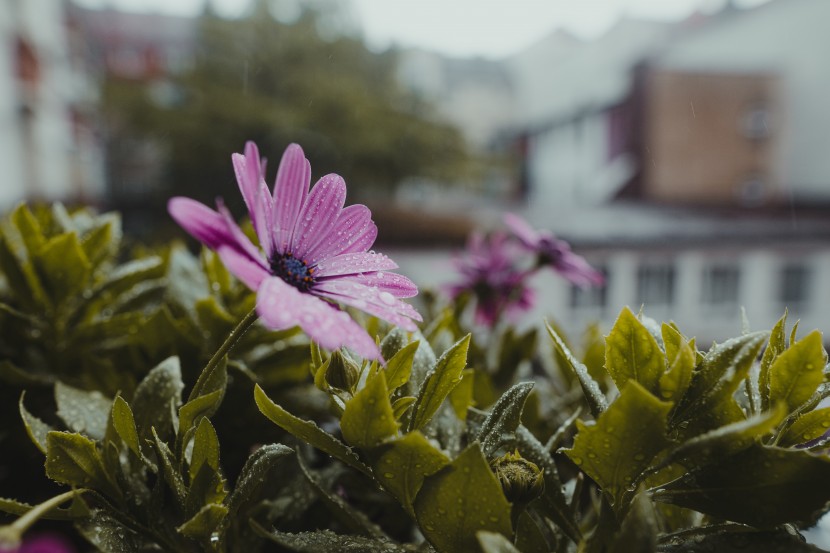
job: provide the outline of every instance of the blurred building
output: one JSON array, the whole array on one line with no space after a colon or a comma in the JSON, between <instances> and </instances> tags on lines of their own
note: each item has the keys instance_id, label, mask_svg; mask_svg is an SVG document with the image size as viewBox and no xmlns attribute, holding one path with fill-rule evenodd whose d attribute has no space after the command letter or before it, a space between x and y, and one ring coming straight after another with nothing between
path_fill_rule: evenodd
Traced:
<instances>
[{"instance_id":1,"label":"blurred building","mask_svg":"<svg viewBox=\"0 0 830 553\"><path fill-rule=\"evenodd\" d=\"M3 183L0 187L0 210L6 210L22 199L56 199L95 202L100 200L104 187L100 141L96 133L95 106L97 91L95 81L80 57L73 55L73 45L77 39L76 30L67 16L65 3L60 0L0 0L0 146L0 165L3 169Z\"/></svg>"},{"instance_id":2,"label":"blurred building","mask_svg":"<svg viewBox=\"0 0 830 553\"><path fill-rule=\"evenodd\" d=\"M583 42L559 31L501 63L509 83L501 88L513 94L510 110L501 110L495 98L478 116L496 124L479 143L493 143L510 134L519 146L524 202L511 206L538 227L551 229L606 272L609 282L603 289L580 290L551 275L540 275L538 317L552 317L573 333L598 319L610 326L622 306L628 305L658 319L674 319L684 331L705 343L740 333L742 305L754 328L769 328L788 307L791 320L801 319L801 328L830 328L830 295L823 283L830 278L830 161L823 137L830 125L830 108L823 97L830 86L830 67L821 54L830 48L830 3L825 0L774 0L752 9L727 8L715 14L697 14L679 23L623 19L598 40ZM396 255L404 269L432 283L452 278L449 266L416 251L410 257ZM496 209L479 211L481 221L495 227L499 217ZM510 114L508 126L502 126L504 112ZM458 96L446 105L465 104ZM487 122L477 121L475 129L487 128ZM466 88L455 86L456 96Z\"/></svg>"}]
</instances>

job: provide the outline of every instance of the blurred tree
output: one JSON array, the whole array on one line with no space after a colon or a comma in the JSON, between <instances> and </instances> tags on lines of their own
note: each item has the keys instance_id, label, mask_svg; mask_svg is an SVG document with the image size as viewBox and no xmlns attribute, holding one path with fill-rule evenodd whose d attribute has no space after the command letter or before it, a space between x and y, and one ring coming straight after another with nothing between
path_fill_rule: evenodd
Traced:
<instances>
[{"instance_id":1,"label":"blurred tree","mask_svg":"<svg viewBox=\"0 0 830 553\"><path fill-rule=\"evenodd\" d=\"M406 177L422 177L450 182L464 177L472 166L462 137L456 129L438 120L429 107L399 87L395 78L396 53L372 54L358 38L333 34L324 26L327 14L305 5L295 22L286 25L274 17L268 0L257 0L247 16L237 19L221 19L207 8L199 21L195 66L181 74L137 88L134 83L109 78L104 95L109 131L110 174L114 183L129 181L131 172L143 172L146 185L137 185L153 204L174 193L209 201L219 194L229 198L228 185L234 181L229 153L242 150L245 140L256 140L264 156L271 157L269 179L273 177L281 152L289 142L300 142L312 163L313 179L334 171L344 176L350 186L351 200L385 196ZM148 165L154 162L162 169L154 176ZM145 147L138 148L133 137L139 137ZM137 197L134 190L127 194L131 202Z\"/></svg>"}]
</instances>

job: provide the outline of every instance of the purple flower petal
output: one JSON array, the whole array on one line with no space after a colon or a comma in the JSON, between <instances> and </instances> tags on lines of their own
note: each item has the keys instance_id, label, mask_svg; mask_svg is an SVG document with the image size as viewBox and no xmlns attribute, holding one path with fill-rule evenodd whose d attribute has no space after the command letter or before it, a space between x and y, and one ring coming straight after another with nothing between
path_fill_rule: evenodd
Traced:
<instances>
[{"instance_id":1,"label":"purple flower petal","mask_svg":"<svg viewBox=\"0 0 830 553\"><path fill-rule=\"evenodd\" d=\"M412 319L422 321L421 316L408 304L401 301L388 291L375 288L345 279L331 280L315 285L315 293L364 311L401 327L409 331L413 331L417 328Z\"/></svg>"},{"instance_id":2,"label":"purple flower petal","mask_svg":"<svg viewBox=\"0 0 830 553\"><path fill-rule=\"evenodd\" d=\"M181 197L174 197L168 201L168 211L172 218L190 234L195 238L210 248L215 249L223 245L236 243L232 233L228 228L222 215L202 204L189 198Z\"/></svg>"},{"instance_id":3,"label":"purple flower petal","mask_svg":"<svg viewBox=\"0 0 830 553\"><path fill-rule=\"evenodd\" d=\"M302 148L296 144L290 144L284 153L279 166L274 188L273 200L274 240L276 251L281 254L287 252L293 240L293 235L301 209L307 197L311 179L311 170L309 162L305 157Z\"/></svg>"},{"instance_id":4,"label":"purple flower petal","mask_svg":"<svg viewBox=\"0 0 830 553\"><path fill-rule=\"evenodd\" d=\"M340 255L323 260L317 264L315 275L317 279L336 276L392 270L399 266L388 257L382 254L370 252L363 253L353 253Z\"/></svg>"},{"instance_id":5,"label":"purple flower petal","mask_svg":"<svg viewBox=\"0 0 830 553\"><path fill-rule=\"evenodd\" d=\"M418 292L417 286L411 280L404 276L396 273L391 273L378 272L365 274L349 275L339 277L343 280L352 281L367 286L377 288L382 291L386 291L398 298L407 298L416 296Z\"/></svg>"},{"instance_id":6,"label":"purple flower petal","mask_svg":"<svg viewBox=\"0 0 830 553\"><path fill-rule=\"evenodd\" d=\"M377 228L371 219L371 211L364 205L356 204L344 208L341 212L336 223L327 236L308 252L306 259L309 264L315 264L320 260L348 252L365 252L373 244L377 234Z\"/></svg>"},{"instance_id":7,"label":"purple flower petal","mask_svg":"<svg viewBox=\"0 0 830 553\"><path fill-rule=\"evenodd\" d=\"M215 250L230 272L238 278L249 288L253 290L257 290L261 284L262 280L270 276L270 272L260 261L252 259L246 254L230 246L221 246Z\"/></svg>"},{"instance_id":8,"label":"purple flower petal","mask_svg":"<svg viewBox=\"0 0 830 553\"><path fill-rule=\"evenodd\" d=\"M257 260L264 269L268 267L263 258L262 251L255 246L237 224L229 211L220 199L217 203L217 210L223 218L226 226L232 237L234 243L253 260Z\"/></svg>"},{"instance_id":9,"label":"purple flower petal","mask_svg":"<svg viewBox=\"0 0 830 553\"><path fill-rule=\"evenodd\" d=\"M291 246L291 251L295 257L305 259L312 249L327 236L336 223L345 202L346 188L344 180L339 175L331 174L323 177L313 187L304 204L297 221Z\"/></svg>"},{"instance_id":10,"label":"purple flower petal","mask_svg":"<svg viewBox=\"0 0 830 553\"><path fill-rule=\"evenodd\" d=\"M512 213L506 213L503 218L504 222L513 233L526 248L535 250L541 238L540 234L535 230L522 218Z\"/></svg>"},{"instance_id":11,"label":"purple flower petal","mask_svg":"<svg viewBox=\"0 0 830 553\"><path fill-rule=\"evenodd\" d=\"M233 153L232 159L237 181L255 230L261 245L268 251L266 245L270 243L268 222L265 217L265 211L270 208L271 197L266 187L264 196L260 184L263 180L262 173L262 162L256 145L250 141L245 144L244 155Z\"/></svg>"},{"instance_id":12,"label":"purple flower petal","mask_svg":"<svg viewBox=\"0 0 830 553\"><path fill-rule=\"evenodd\" d=\"M347 313L312 295L302 292L278 278L274 277L265 279L260 286L257 296L257 311L265 325L274 329L284 329L299 325L308 336L325 349L333 350L346 346L361 356L368 359L382 359L376 343L361 326L351 319Z\"/></svg>"}]
</instances>

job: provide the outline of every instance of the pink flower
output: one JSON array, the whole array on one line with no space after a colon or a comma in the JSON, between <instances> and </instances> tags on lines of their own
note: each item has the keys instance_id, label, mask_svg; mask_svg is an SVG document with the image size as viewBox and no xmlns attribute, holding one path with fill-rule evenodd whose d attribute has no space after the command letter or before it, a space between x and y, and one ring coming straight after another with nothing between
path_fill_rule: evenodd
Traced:
<instances>
[{"instance_id":1,"label":"pink flower","mask_svg":"<svg viewBox=\"0 0 830 553\"><path fill-rule=\"evenodd\" d=\"M414 321L422 321L421 317L411 306L398 299L416 296L417 288L407 277L389 272L398 266L388 257L369 250L378 234L366 205L345 206L346 186L343 178L333 173L322 177L309 192L311 168L300 146L292 144L283 152L272 195L264 179L265 166L254 143L247 142L244 154L233 154L232 159L238 183L260 244L259 249L246 237L222 202L218 201L215 211L189 198L177 197L169 201L168 212L184 229L218 254L230 271L257 294L257 312L264 324L274 330L300 326L312 340L330 351L346 345L364 358L381 359L380 353L373 338L334 303L357 308L410 331L416 328Z\"/></svg>"},{"instance_id":2,"label":"pink flower","mask_svg":"<svg viewBox=\"0 0 830 553\"><path fill-rule=\"evenodd\" d=\"M549 266L569 281L581 287L600 286L606 282L603 274L591 267L583 257L574 253L567 242L556 238L553 234L547 231L533 229L525 220L512 213L507 213L504 217L504 222L525 249L537 254L539 266Z\"/></svg>"},{"instance_id":3,"label":"pink flower","mask_svg":"<svg viewBox=\"0 0 830 553\"><path fill-rule=\"evenodd\" d=\"M511 318L532 308L534 299L533 291L528 285L528 279L533 271L521 270L517 263L518 257L504 233L496 233L485 239L481 234L475 233L470 236L464 256L456 258L455 264L462 278L460 282L449 287L448 292L452 299L456 299L466 294L472 296L475 301L474 315L476 323L491 328L495 326L503 316Z\"/></svg>"},{"instance_id":4,"label":"pink flower","mask_svg":"<svg viewBox=\"0 0 830 553\"><path fill-rule=\"evenodd\" d=\"M67 540L60 536L55 534L43 534L24 539L23 543L16 547L9 549L0 545L0 553L74 553L75 550Z\"/></svg>"}]
</instances>

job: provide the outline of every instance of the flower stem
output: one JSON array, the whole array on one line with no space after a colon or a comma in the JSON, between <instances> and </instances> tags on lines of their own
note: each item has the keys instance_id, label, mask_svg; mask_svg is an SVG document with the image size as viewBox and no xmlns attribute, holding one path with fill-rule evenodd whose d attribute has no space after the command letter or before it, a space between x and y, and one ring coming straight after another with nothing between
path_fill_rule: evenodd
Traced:
<instances>
[{"instance_id":1,"label":"flower stem","mask_svg":"<svg viewBox=\"0 0 830 553\"><path fill-rule=\"evenodd\" d=\"M188 402L200 396L206 384L210 379L214 371L222 360L238 342L245 333L258 319L258 315L254 309L249 312L231 332L215 353L202 371L189 395Z\"/></svg>"},{"instance_id":2,"label":"flower stem","mask_svg":"<svg viewBox=\"0 0 830 553\"><path fill-rule=\"evenodd\" d=\"M83 489L78 489L69 491L49 499L41 504L35 506L9 525L0 526L0 546L14 548L18 546L22 540L23 534L40 518L53 509L75 496L89 490Z\"/></svg>"}]
</instances>

